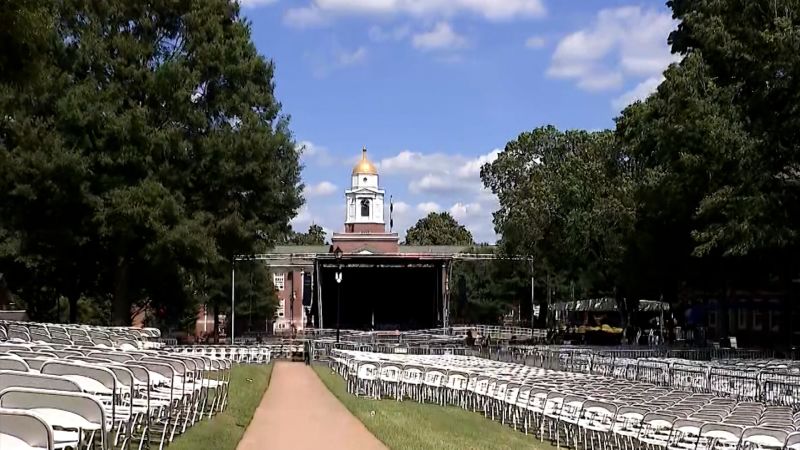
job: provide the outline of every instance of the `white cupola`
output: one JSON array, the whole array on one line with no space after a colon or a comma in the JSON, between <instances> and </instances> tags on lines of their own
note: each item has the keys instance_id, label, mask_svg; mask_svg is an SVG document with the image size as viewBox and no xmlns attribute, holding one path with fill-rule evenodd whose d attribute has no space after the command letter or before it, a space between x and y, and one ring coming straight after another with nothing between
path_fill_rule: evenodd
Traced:
<instances>
[{"instance_id":1,"label":"white cupola","mask_svg":"<svg viewBox=\"0 0 800 450\"><path fill-rule=\"evenodd\" d=\"M352 169L351 188L345 191L346 203L346 225L365 224L372 224L385 225L384 216L384 199L385 191L379 187L379 175L375 166L367 157L367 150L365 146L362 150L362 158Z\"/></svg>"}]
</instances>

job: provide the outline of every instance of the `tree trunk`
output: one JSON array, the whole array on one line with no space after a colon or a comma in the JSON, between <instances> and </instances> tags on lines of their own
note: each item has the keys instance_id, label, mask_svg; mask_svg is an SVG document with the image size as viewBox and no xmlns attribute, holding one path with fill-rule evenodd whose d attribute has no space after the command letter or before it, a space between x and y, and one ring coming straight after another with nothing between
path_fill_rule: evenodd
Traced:
<instances>
[{"instance_id":1,"label":"tree trunk","mask_svg":"<svg viewBox=\"0 0 800 450\"><path fill-rule=\"evenodd\" d=\"M722 318L721 331L721 336L716 336L717 342L720 339L729 337L732 331L730 325L731 305L730 305L732 296L730 286L726 277L723 295L721 314Z\"/></svg>"},{"instance_id":2,"label":"tree trunk","mask_svg":"<svg viewBox=\"0 0 800 450\"><path fill-rule=\"evenodd\" d=\"M219 342L219 337L218 333L219 327L218 322L219 324L219 317L217 305L215 304L212 308L214 325L213 326L213 332L214 344L218 344Z\"/></svg>"},{"instance_id":3,"label":"tree trunk","mask_svg":"<svg viewBox=\"0 0 800 450\"><path fill-rule=\"evenodd\" d=\"M69 323L78 323L78 302L79 296L75 295L68 296L69 312L68 319Z\"/></svg>"},{"instance_id":4,"label":"tree trunk","mask_svg":"<svg viewBox=\"0 0 800 450\"><path fill-rule=\"evenodd\" d=\"M112 321L115 326L129 326L131 322L131 303L128 293L129 261L124 257L119 257L115 270L114 281L114 295L112 311Z\"/></svg>"}]
</instances>

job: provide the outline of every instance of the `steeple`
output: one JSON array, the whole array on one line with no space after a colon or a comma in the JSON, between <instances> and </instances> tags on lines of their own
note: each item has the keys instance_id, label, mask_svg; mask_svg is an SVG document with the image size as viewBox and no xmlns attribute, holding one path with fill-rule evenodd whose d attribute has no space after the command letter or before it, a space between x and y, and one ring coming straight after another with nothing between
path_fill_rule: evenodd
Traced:
<instances>
[{"instance_id":1,"label":"steeple","mask_svg":"<svg viewBox=\"0 0 800 450\"><path fill-rule=\"evenodd\" d=\"M367 158L367 150L365 146L362 150L361 160L353 167L351 179L351 188L345 192L347 209L346 220L346 230L352 230L349 232L356 232L369 230L369 232L385 232L384 212L384 191L380 188L377 167Z\"/></svg>"},{"instance_id":2,"label":"steeple","mask_svg":"<svg viewBox=\"0 0 800 450\"><path fill-rule=\"evenodd\" d=\"M362 149L362 157L360 161L353 167L352 175L378 175L377 169L371 161L367 157L367 149L365 145Z\"/></svg>"}]
</instances>

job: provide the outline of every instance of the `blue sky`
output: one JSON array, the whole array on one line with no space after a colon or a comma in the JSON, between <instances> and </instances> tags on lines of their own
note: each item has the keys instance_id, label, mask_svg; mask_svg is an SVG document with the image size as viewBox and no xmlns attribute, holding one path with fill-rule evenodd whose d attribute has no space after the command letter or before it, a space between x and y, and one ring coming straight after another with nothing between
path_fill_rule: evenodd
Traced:
<instances>
[{"instance_id":1,"label":"blue sky","mask_svg":"<svg viewBox=\"0 0 800 450\"><path fill-rule=\"evenodd\" d=\"M520 133L548 123L563 128L603 129L613 127L613 119L627 103L647 96L660 83L662 71L676 58L668 52L667 35L676 26L662 0L240 0L245 15L252 22L253 38L259 51L276 63L276 90L298 144L304 146L303 161L306 204L292 222L295 229L304 231L312 222L322 225L328 231L343 231L345 187L362 146L368 146L370 158L379 166L382 186L395 198L395 230L401 234L429 211L449 211L470 229L478 242L494 242L496 238L491 220L497 201L480 183L479 168Z\"/></svg>"}]
</instances>

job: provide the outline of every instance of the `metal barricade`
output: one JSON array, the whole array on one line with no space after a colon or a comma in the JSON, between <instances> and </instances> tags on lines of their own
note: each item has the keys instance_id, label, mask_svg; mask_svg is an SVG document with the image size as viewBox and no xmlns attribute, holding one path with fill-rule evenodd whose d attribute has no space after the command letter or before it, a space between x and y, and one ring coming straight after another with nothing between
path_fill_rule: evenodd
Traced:
<instances>
[{"instance_id":1,"label":"metal barricade","mask_svg":"<svg viewBox=\"0 0 800 450\"><path fill-rule=\"evenodd\" d=\"M755 370L720 367L712 367L710 371L708 384L710 392L716 395L734 397L741 400L748 400L757 401L759 398L759 371Z\"/></svg>"},{"instance_id":2,"label":"metal barricade","mask_svg":"<svg viewBox=\"0 0 800 450\"><path fill-rule=\"evenodd\" d=\"M637 360L633 359L623 358L616 358L614 368L614 377L621 378L633 381L636 379L638 366Z\"/></svg>"},{"instance_id":3,"label":"metal barricade","mask_svg":"<svg viewBox=\"0 0 800 450\"><path fill-rule=\"evenodd\" d=\"M661 386L665 386L669 385L669 364L663 360L641 359L637 361L636 370L636 380Z\"/></svg>"},{"instance_id":4,"label":"metal barricade","mask_svg":"<svg viewBox=\"0 0 800 450\"><path fill-rule=\"evenodd\" d=\"M610 355L602 354L598 354L593 356L590 371L593 374L610 377L613 376L614 371L615 357Z\"/></svg>"},{"instance_id":5,"label":"metal barricade","mask_svg":"<svg viewBox=\"0 0 800 450\"><path fill-rule=\"evenodd\" d=\"M670 366L670 380L671 386L684 390L695 392L709 392L709 387L708 383L709 379L709 367L705 365L694 365L675 363Z\"/></svg>"},{"instance_id":6,"label":"metal barricade","mask_svg":"<svg viewBox=\"0 0 800 450\"><path fill-rule=\"evenodd\" d=\"M589 373L592 362L592 353L576 352L570 352L564 362L564 370L571 372L584 373Z\"/></svg>"},{"instance_id":7,"label":"metal barricade","mask_svg":"<svg viewBox=\"0 0 800 450\"><path fill-rule=\"evenodd\" d=\"M792 406L796 413L800 406L800 373L783 370L771 370L760 373L761 389L761 398L765 403L779 405Z\"/></svg>"},{"instance_id":8,"label":"metal barricade","mask_svg":"<svg viewBox=\"0 0 800 450\"><path fill-rule=\"evenodd\" d=\"M702 349L673 349L667 352L667 357L672 358L699 361L707 361L711 360L712 356L710 348L706 348Z\"/></svg>"}]
</instances>

